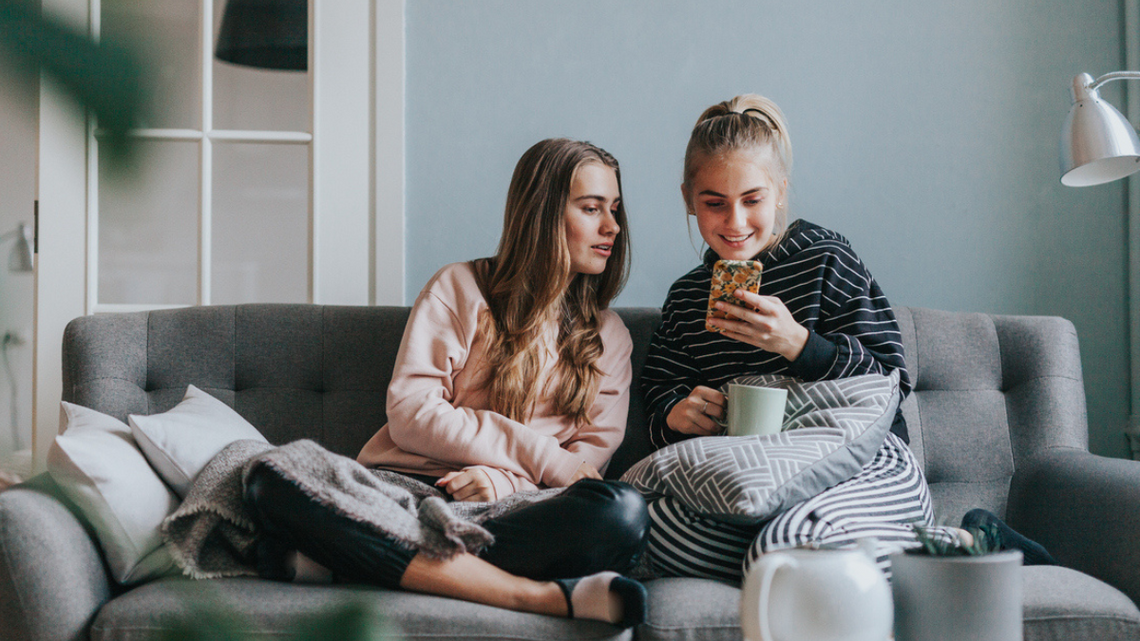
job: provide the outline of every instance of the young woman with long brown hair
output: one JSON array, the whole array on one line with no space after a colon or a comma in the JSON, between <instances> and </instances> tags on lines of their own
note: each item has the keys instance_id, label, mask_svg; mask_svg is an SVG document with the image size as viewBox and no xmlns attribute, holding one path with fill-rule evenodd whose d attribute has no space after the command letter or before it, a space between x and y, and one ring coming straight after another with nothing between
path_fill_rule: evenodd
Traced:
<instances>
[{"instance_id":1,"label":"young woman with long brown hair","mask_svg":"<svg viewBox=\"0 0 1140 641\"><path fill-rule=\"evenodd\" d=\"M629 486L600 476L623 437L629 400L631 339L620 318L606 307L623 286L628 269L629 249L618 162L604 150L587 143L554 138L536 143L518 161L508 193L502 236L495 257L444 266L422 290L411 311L388 391L387 422L363 448L357 460L367 466L398 472L433 485L455 501L496 501L518 492L547 488L567 488L560 494L481 523L495 541L477 554L462 553L440 561L361 528L301 495L299 489L266 466L254 467L247 482L247 500L266 532L345 579L447 596L524 611L604 620L629 627L645 617L645 588L618 573L631 570L642 550L648 521L644 500Z\"/></svg>"}]
</instances>

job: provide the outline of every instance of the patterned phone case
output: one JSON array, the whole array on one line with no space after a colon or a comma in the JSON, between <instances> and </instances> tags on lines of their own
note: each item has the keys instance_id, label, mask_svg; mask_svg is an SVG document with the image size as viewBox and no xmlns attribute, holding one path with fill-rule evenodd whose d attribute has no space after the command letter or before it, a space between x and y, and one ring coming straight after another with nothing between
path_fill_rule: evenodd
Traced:
<instances>
[{"instance_id":1,"label":"patterned phone case","mask_svg":"<svg viewBox=\"0 0 1140 641\"><path fill-rule=\"evenodd\" d=\"M758 293L759 289L762 266L760 262L751 260L718 260L714 266L712 278L706 323L706 329L713 332L722 331L708 323L708 319L717 318L728 318L728 314L714 308L716 302L722 301L735 305L740 305L739 300L732 294L737 288L742 287L751 292Z\"/></svg>"}]
</instances>

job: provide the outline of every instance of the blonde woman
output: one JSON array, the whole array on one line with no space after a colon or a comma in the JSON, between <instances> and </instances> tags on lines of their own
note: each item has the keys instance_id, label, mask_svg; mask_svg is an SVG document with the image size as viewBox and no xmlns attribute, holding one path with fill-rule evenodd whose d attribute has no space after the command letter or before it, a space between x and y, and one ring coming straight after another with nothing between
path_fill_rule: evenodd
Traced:
<instances>
[{"instance_id":1,"label":"blonde woman","mask_svg":"<svg viewBox=\"0 0 1140 641\"><path fill-rule=\"evenodd\" d=\"M617 161L605 151L588 143L554 138L536 143L519 160L509 187L502 236L495 257L444 266L422 290L411 311L388 391L388 421L362 449L357 461L429 482L457 501L496 501L519 491L567 487L560 495L482 523L496 541L478 554L462 553L446 560L433 559L359 526L312 502L266 465L253 469L246 498L266 531L342 578L446 596L529 612L603 620L623 626L637 625L645 616L645 588L619 574L632 568L642 550L648 522L644 501L630 486L600 476L623 437L629 399L631 338L619 317L606 307L623 286L628 267L628 237Z\"/></svg>"},{"instance_id":2,"label":"blonde woman","mask_svg":"<svg viewBox=\"0 0 1140 641\"><path fill-rule=\"evenodd\" d=\"M695 124L685 155L682 194L687 213L693 217L708 248L701 264L673 284L663 307L663 324L653 337L642 377L652 441L657 448L691 437L720 434L726 399L717 388L734 377L783 373L808 381L899 371L902 393L911 391L897 319L879 285L842 235L804 220L788 221L792 149L784 114L771 100L749 93L709 107ZM878 454L858 475L790 508L767 522L750 527L718 521L693 512L672 498L659 499L650 505L652 525L648 546L649 559L661 574L739 580L750 562L768 550L795 545L852 545L858 538L875 537L881 567L888 571L888 553L916 543L913 524L931 525L933 512L928 486L909 448L905 422L900 411ZM711 321L721 332L705 331L705 319L712 268L717 259L756 260L764 265L759 295L738 289L736 304L717 303L729 318ZM963 520L962 529L987 523L1001 531L1006 546L1022 548L1027 563L1053 561L1045 550L1010 529L988 512L974 509ZM964 530L945 528L943 535L969 537Z\"/></svg>"}]
</instances>

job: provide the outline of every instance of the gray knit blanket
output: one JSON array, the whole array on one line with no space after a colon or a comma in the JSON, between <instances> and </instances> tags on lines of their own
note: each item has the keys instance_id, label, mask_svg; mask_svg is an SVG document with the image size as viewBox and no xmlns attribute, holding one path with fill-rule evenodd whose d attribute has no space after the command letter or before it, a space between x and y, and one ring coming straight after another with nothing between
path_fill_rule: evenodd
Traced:
<instances>
[{"instance_id":1,"label":"gray knit blanket","mask_svg":"<svg viewBox=\"0 0 1140 641\"><path fill-rule=\"evenodd\" d=\"M256 575L254 552L260 532L243 502L244 479L252 467L265 463L298 486L308 496L331 509L432 558L449 558L461 552L477 553L494 542L492 536L480 523L561 493L561 488L516 493L496 502L450 502L441 490L394 472L366 468L350 458L335 454L312 441L301 440L277 448L259 441L235 441L215 456L195 481L185 500L161 525L165 542L185 575L198 579Z\"/></svg>"}]
</instances>

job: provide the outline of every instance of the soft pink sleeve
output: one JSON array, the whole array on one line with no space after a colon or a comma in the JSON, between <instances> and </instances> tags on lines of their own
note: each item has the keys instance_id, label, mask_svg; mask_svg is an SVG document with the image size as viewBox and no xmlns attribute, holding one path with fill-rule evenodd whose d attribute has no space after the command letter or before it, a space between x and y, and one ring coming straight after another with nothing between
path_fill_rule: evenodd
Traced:
<instances>
[{"instance_id":1,"label":"soft pink sleeve","mask_svg":"<svg viewBox=\"0 0 1140 641\"><path fill-rule=\"evenodd\" d=\"M610 459L624 438L628 413L632 375L631 355L632 351L632 341L626 327L615 312L606 311L601 329L604 345L604 352L597 365L603 374L596 399L590 413L593 425L580 429L576 435L563 445L567 450L577 455L600 471L604 471Z\"/></svg>"},{"instance_id":2,"label":"soft pink sleeve","mask_svg":"<svg viewBox=\"0 0 1140 641\"><path fill-rule=\"evenodd\" d=\"M539 484L558 486L557 480L570 477L580 464L580 457L562 448L556 438L540 434L519 423L493 411L453 406L455 373L465 366L477 320L474 304L481 299L476 292L465 291L463 284L474 280L458 278L445 269L421 295L414 306L407 324L388 391L387 412L391 438L399 448L458 468L480 465L501 469Z\"/></svg>"}]
</instances>

